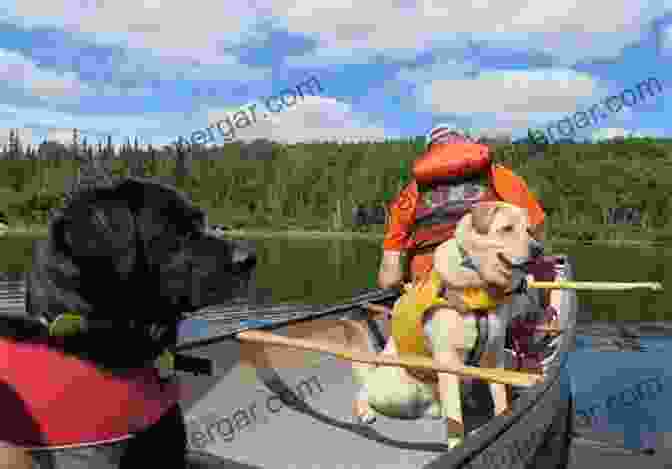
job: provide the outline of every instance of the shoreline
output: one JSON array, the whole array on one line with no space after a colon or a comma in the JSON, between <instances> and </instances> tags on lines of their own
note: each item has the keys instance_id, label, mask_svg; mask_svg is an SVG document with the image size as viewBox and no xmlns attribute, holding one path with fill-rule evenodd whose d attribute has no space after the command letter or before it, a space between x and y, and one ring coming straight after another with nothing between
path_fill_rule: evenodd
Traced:
<instances>
[{"instance_id":1,"label":"shoreline","mask_svg":"<svg viewBox=\"0 0 672 469\"><path fill-rule=\"evenodd\" d=\"M255 238L293 238L326 239L360 239L372 241L382 241L385 235L378 233L370 233L333 231L327 232L322 231L306 230L271 231L267 230L243 230L239 229L226 231L224 235L236 238L246 237ZM665 246L665 243L659 242L651 242L643 240L605 240L583 241L571 239L552 238L545 241L546 245L559 244L605 245L640 247L660 247Z\"/></svg>"},{"instance_id":2,"label":"shoreline","mask_svg":"<svg viewBox=\"0 0 672 469\"><path fill-rule=\"evenodd\" d=\"M327 231L292 229L279 231L264 229L233 229L220 232L225 236L236 238L271 239L275 238L296 239L320 239L353 240L382 241L384 236L382 233L341 231ZM603 240L583 241L565 238L550 238L545 241L546 245L561 244L579 244L587 246L593 245L639 247L664 247L667 243L641 240ZM20 226L9 228L4 236L0 233L0 239L13 237L28 236L46 236L48 230L46 226Z\"/></svg>"}]
</instances>

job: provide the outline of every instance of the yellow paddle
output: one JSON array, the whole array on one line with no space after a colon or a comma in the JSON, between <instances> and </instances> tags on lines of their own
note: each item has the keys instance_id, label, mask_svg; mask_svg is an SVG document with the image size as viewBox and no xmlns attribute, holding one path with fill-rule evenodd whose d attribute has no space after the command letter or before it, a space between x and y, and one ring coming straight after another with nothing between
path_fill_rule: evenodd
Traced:
<instances>
[{"instance_id":1,"label":"yellow paddle","mask_svg":"<svg viewBox=\"0 0 672 469\"><path fill-rule=\"evenodd\" d=\"M527 283L529 288L546 289L564 289L581 290L604 291L618 291L638 289L650 289L654 291L662 291L664 286L659 282L594 282L560 281L551 282L539 281L532 281Z\"/></svg>"},{"instance_id":2,"label":"yellow paddle","mask_svg":"<svg viewBox=\"0 0 672 469\"><path fill-rule=\"evenodd\" d=\"M476 378L502 384L527 387L537 384L543 380L543 376L538 374L526 373L500 369L465 366L448 366L422 356L409 354L396 357L369 352L353 351L339 345L320 343L303 339L286 337L268 332L257 330L249 330L238 333L236 337L240 341L263 343L269 345L282 346L325 353L336 356L342 360L373 364L383 366L391 366L415 369L420 369L455 374L462 377Z\"/></svg>"}]
</instances>

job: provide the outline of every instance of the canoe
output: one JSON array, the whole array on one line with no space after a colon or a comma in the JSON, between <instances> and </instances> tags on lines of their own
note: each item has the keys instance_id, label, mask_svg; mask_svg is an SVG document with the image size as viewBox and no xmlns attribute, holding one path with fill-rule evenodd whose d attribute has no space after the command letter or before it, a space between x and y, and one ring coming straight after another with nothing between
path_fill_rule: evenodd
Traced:
<instances>
[{"instance_id":1,"label":"canoe","mask_svg":"<svg viewBox=\"0 0 672 469\"><path fill-rule=\"evenodd\" d=\"M321 319L364 318L362 304L368 302L391 305L397 296L388 291L372 290L341 304L326 306L287 305L203 310L186 322L181 338L183 353L212 360L215 365L213 376L184 377L184 408L186 412L192 467L261 468L314 468L401 467L454 469L527 468L559 469L567 467L574 412L566 366L568 354L574 348L577 307L576 292L564 289L560 317L561 329L566 331L548 344L548 362L544 381L530 388L517 389L510 415L492 417L492 404L487 383L475 382L464 385L469 397L463 404L467 431L478 429L459 446L449 451L443 444L444 426L439 420L397 420L380 417L370 426L354 425L351 418L351 407L356 391L348 363L323 354L300 352L304 360L282 361L282 366L255 370L245 364L238 341L224 341L206 346L203 337L228 336L232 331L272 324L273 333L293 336L294 325L278 326L291 319L320 318L310 322L317 324ZM370 320L371 343L379 348L387 336L380 321ZM516 315L532 308L530 297L521 297L507 307ZM561 279L573 280L572 265L564 256L565 270ZM284 350L273 350L277 361ZM251 322L235 322L239 320L254 318Z\"/></svg>"},{"instance_id":2,"label":"canoe","mask_svg":"<svg viewBox=\"0 0 672 469\"><path fill-rule=\"evenodd\" d=\"M192 315L181 325L179 352L212 365L211 375L181 374L182 403L187 421L190 469L217 468L240 469L399 467L454 469L527 468L562 469L567 467L574 412L566 366L568 353L574 349L577 307L576 292L564 289L559 325L565 332L547 344L548 358L544 381L532 387L514 390L517 396L508 415L492 417L492 403L487 384L477 381L464 385L467 397L463 405L467 431L476 430L459 446L449 451L443 443L444 425L438 420L397 420L381 417L371 426L354 425L351 419L351 405L357 389L352 380L350 364L319 353L295 352L281 367L257 369L248 366L239 342L230 339L233 333L249 329L265 328L282 335L290 335L299 324L320 324L321 319L366 318L362 305L368 302L391 305L398 296L394 291L372 289L339 304L317 306L288 304L261 306L241 305L208 308ZM20 313L25 307L23 300L25 285L20 278L0 279L0 309L6 313ZM379 350L387 337L384 324L377 320L369 320L372 345ZM524 313L533 308L531 297L521 297L509 306L508 314ZM562 279L574 280L572 264L564 257L565 270Z\"/></svg>"}]
</instances>

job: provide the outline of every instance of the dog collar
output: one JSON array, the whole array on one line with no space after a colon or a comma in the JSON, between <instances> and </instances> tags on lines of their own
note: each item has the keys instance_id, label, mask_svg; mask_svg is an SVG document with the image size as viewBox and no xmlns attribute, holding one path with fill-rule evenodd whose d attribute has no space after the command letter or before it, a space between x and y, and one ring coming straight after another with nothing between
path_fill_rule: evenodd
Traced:
<instances>
[{"instance_id":1,"label":"dog collar","mask_svg":"<svg viewBox=\"0 0 672 469\"><path fill-rule=\"evenodd\" d=\"M193 357L175 353L169 348L165 348L159 356L153 361L153 365L157 370L161 379L168 379L174 376L178 371L196 374L212 375L213 371L213 364L211 360L198 357ZM63 338L75 336L86 332L91 328L112 328L114 325L112 320L91 320L79 313L71 311L59 315L50 322L44 315L39 321L46 326L49 336ZM131 328L135 326L135 321L130 321Z\"/></svg>"},{"instance_id":2,"label":"dog collar","mask_svg":"<svg viewBox=\"0 0 672 469\"><path fill-rule=\"evenodd\" d=\"M87 330L88 322L85 317L75 312L68 312L59 315L51 321L48 321L45 316L42 316L43 322L48 327L49 336L54 337L65 337L77 335Z\"/></svg>"},{"instance_id":3,"label":"dog collar","mask_svg":"<svg viewBox=\"0 0 672 469\"><path fill-rule=\"evenodd\" d=\"M57 337L62 338L75 336L87 332L92 323L84 316L76 312L71 312L61 314L48 323L48 332L50 337ZM173 353L166 349L161 355L154 360L154 367L158 370L160 378L169 378L175 374L175 358ZM103 321L111 325L111 321ZM95 324L99 326L104 324ZM45 317L42 318L47 321Z\"/></svg>"}]
</instances>

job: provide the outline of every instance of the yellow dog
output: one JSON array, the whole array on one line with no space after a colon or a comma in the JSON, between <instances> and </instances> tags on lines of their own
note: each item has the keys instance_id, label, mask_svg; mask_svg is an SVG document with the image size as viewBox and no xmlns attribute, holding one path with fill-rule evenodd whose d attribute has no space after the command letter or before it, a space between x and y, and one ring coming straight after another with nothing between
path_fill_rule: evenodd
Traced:
<instances>
[{"instance_id":1,"label":"yellow dog","mask_svg":"<svg viewBox=\"0 0 672 469\"><path fill-rule=\"evenodd\" d=\"M474 364L486 367L495 367L497 354L503 351L507 319L494 314L496 307L510 300L511 293L525 276L523 268L530 257L530 247L534 242L530 235L527 213L524 209L501 202L487 202L476 205L458 224L455 238L440 245L435 252L434 269L428 281L418 285L406 286L406 293L396 302L392 312L390 339L382 353L394 355L411 353L428 356L446 364L460 366L475 349L479 338L478 323L489 327L488 343L479 345L479 356ZM458 376L445 373L429 373L393 367L353 363L353 376L363 387L354 402L354 417L361 423L372 423L376 412L392 418L415 419L425 417L446 419L447 443L451 448L463 441L464 431ZM371 345L365 323L346 320L349 345L357 350L370 350ZM505 385L490 384L497 415L509 407Z\"/></svg>"}]
</instances>

